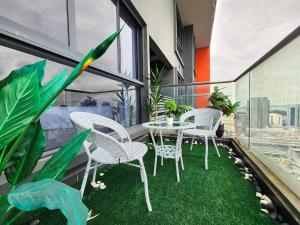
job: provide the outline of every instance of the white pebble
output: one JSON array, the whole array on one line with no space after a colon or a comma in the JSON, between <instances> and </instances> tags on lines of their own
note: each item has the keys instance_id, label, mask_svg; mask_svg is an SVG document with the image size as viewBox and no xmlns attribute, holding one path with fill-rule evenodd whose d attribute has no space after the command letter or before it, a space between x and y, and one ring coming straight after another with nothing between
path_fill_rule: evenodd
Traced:
<instances>
[{"instance_id":1,"label":"white pebble","mask_svg":"<svg viewBox=\"0 0 300 225\"><path fill-rule=\"evenodd\" d=\"M256 192L256 197L261 198L264 196L259 192Z\"/></svg>"},{"instance_id":2,"label":"white pebble","mask_svg":"<svg viewBox=\"0 0 300 225\"><path fill-rule=\"evenodd\" d=\"M268 214L270 212L266 209L261 209L261 211Z\"/></svg>"},{"instance_id":3,"label":"white pebble","mask_svg":"<svg viewBox=\"0 0 300 225\"><path fill-rule=\"evenodd\" d=\"M268 201L264 200L263 198L261 201L260 199L260 204L264 205L268 205Z\"/></svg>"},{"instance_id":4,"label":"white pebble","mask_svg":"<svg viewBox=\"0 0 300 225\"><path fill-rule=\"evenodd\" d=\"M104 173L100 173L100 176L104 176Z\"/></svg>"}]
</instances>

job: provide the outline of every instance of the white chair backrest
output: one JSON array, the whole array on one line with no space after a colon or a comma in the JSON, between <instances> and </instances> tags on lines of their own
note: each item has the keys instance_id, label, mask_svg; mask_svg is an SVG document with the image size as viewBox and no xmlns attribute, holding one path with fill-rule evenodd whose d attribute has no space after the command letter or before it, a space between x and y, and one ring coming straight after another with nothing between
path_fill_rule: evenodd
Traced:
<instances>
[{"instance_id":1,"label":"white chair backrest","mask_svg":"<svg viewBox=\"0 0 300 225\"><path fill-rule=\"evenodd\" d=\"M123 157L127 157L126 152L121 144L126 141L131 142L130 136L128 134L125 128L117 122L105 117L96 114L84 112L74 112L70 114L70 118L77 132L78 133L91 128L91 132L86 141L95 146L108 152L117 160ZM114 131L119 135L121 142L114 137L110 135L96 129L96 125L100 128L108 128ZM88 155L91 153L86 149Z\"/></svg>"},{"instance_id":2,"label":"white chair backrest","mask_svg":"<svg viewBox=\"0 0 300 225\"><path fill-rule=\"evenodd\" d=\"M194 122L196 125L196 126L208 128L210 130L214 132L216 132L220 123L222 114L221 112L215 109L207 108L203 108L199 109L194 109L183 114L180 118L180 122L183 122L192 117L194 117Z\"/></svg>"}]
</instances>

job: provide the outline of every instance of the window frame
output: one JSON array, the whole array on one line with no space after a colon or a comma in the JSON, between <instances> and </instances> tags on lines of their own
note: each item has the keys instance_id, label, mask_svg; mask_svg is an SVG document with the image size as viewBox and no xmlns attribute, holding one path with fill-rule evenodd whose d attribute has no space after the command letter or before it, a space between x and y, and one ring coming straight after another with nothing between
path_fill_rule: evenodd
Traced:
<instances>
[{"instance_id":1,"label":"window frame","mask_svg":"<svg viewBox=\"0 0 300 225\"><path fill-rule=\"evenodd\" d=\"M182 66L183 68L184 66L183 56L184 54L184 27L181 21L181 15L180 15L177 3L177 0L173 0L173 5L174 23L174 50L177 57L179 61ZM178 21L182 26L182 52L181 54L178 48L177 41L178 43L177 31L178 33ZM178 20L179 17L179 22Z\"/></svg>"},{"instance_id":2,"label":"window frame","mask_svg":"<svg viewBox=\"0 0 300 225\"><path fill-rule=\"evenodd\" d=\"M81 61L82 57L77 54L76 41L75 0L66 0L67 4L67 28L69 44L68 46L64 45L57 41L30 29L9 20L0 16L0 45L6 47L29 54L59 63L67 66L74 67ZM142 121L142 100L146 93L146 88L147 84L144 84L144 74L146 74L148 69L147 63L147 54L146 49L147 37L146 24L132 3L126 0L117 0L115 1L118 5L123 4L124 12L134 20L138 26L137 31L137 52L136 59L137 69L136 79L125 76L119 72L110 70L100 65L96 64L88 67L86 71L90 73L117 81L130 83L136 90L137 111L136 120L139 125ZM24 33L29 34L26 38L24 36L19 36L12 32L12 30L18 28L24 29Z\"/></svg>"}]
</instances>

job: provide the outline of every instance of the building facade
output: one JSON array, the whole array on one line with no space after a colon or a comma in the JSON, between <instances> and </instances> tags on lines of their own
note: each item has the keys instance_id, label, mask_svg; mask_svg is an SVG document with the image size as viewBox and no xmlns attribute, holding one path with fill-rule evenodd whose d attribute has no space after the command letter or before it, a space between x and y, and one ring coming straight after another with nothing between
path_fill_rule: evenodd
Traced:
<instances>
[{"instance_id":1,"label":"building facade","mask_svg":"<svg viewBox=\"0 0 300 225\"><path fill-rule=\"evenodd\" d=\"M149 1L139 0L78 0L28 1L14 0L2 2L0 10L0 79L4 78L13 70L46 58L47 60L43 85L60 72L66 68L70 71L83 57L92 48L96 46L104 39L117 30L123 27L121 34L101 59L92 64L83 75L74 82L68 88L59 98L53 107L44 114L41 120L47 135L47 150L55 149L67 141L74 133L69 117L70 113L74 111L86 111L99 114L115 120L127 127L133 127L148 119L144 107L144 100L148 94L148 77L151 67L156 65L167 68L167 84L173 84L193 82L195 75L195 55L199 33L199 26L195 31L194 21L198 21L197 13L193 13L192 17L185 5L192 7L200 2L194 1L189 4L183 4L183 0L153 0ZM211 9L212 14L215 6L204 0L200 8L204 10ZM209 32L203 31L203 35L210 36L211 26ZM212 17L208 17L207 23L212 24Z\"/></svg>"}]
</instances>

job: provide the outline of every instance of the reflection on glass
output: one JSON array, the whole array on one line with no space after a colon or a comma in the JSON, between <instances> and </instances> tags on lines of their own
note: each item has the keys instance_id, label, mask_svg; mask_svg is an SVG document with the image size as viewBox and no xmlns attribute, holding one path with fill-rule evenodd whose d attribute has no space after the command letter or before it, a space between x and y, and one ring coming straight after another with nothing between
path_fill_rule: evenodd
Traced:
<instances>
[{"instance_id":1,"label":"reflection on glass","mask_svg":"<svg viewBox=\"0 0 300 225\"><path fill-rule=\"evenodd\" d=\"M116 7L111 0L100 0L102 1L94 0L75 0L76 33L77 43L77 51L81 53L85 54L92 48L93 48L110 35L116 31ZM115 41L110 47L107 51L97 62L109 68L118 71L117 54L117 42Z\"/></svg>"},{"instance_id":2,"label":"reflection on glass","mask_svg":"<svg viewBox=\"0 0 300 225\"><path fill-rule=\"evenodd\" d=\"M76 111L87 112L98 114L114 120L126 127L129 127L137 124L136 91L134 87L130 85L126 85L110 79L98 76L85 72L82 76L82 82L76 82L76 90L65 91L59 101L59 105L52 106L42 119L43 126L49 133L48 137L51 139L48 146L49 149L60 146L72 137L75 133L71 122L69 118L69 114ZM90 90L87 90L88 85L92 86ZM97 84L99 84L97 89L96 90Z\"/></svg>"},{"instance_id":3,"label":"reflection on glass","mask_svg":"<svg viewBox=\"0 0 300 225\"><path fill-rule=\"evenodd\" d=\"M127 127L132 126L137 124L137 112L136 103L137 99L136 97L137 93L135 88L129 84L123 84L113 80L89 73L85 72L73 83L68 88L74 89L74 91L64 91L55 103L47 112L42 115L41 120L42 126L46 134L46 150L53 149L61 146L69 140L75 133L69 117L70 112L81 111L95 113L113 119L118 122ZM0 47L0 56L2 60L0 62L0 80L5 78L10 72L10 71L41 60L40 58L21 52L1 46ZM64 69L66 66L53 62L47 60L43 85ZM69 72L73 69L70 67Z\"/></svg>"},{"instance_id":4,"label":"reflection on glass","mask_svg":"<svg viewBox=\"0 0 300 225\"><path fill-rule=\"evenodd\" d=\"M126 20L122 18L120 18L120 27L124 26L122 31L120 35L121 55L121 73L136 79L136 61L135 57L136 39L136 31L135 27L130 24L129 19Z\"/></svg>"},{"instance_id":5,"label":"reflection on glass","mask_svg":"<svg viewBox=\"0 0 300 225\"><path fill-rule=\"evenodd\" d=\"M45 35L58 41L65 44L68 44L68 38L67 15L67 5L65 0L53 0L49 1L37 0L10 0L6 1L1 1L0 16L4 17L12 21Z\"/></svg>"},{"instance_id":6,"label":"reflection on glass","mask_svg":"<svg viewBox=\"0 0 300 225\"><path fill-rule=\"evenodd\" d=\"M300 82L300 53L300 37L298 37L257 67L251 71L250 87L250 99L247 104L250 104L250 149L281 179L300 197L300 131L299 120L300 98L299 92Z\"/></svg>"},{"instance_id":7,"label":"reflection on glass","mask_svg":"<svg viewBox=\"0 0 300 225\"><path fill-rule=\"evenodd\" d=\"M236 115L236 138L239 142L243 146L248 149L249 147L249 107L248 103L249 99L249 73L248 73L237 81L236 84L236 101L240 102L240 106L237 110Z\"/></svg>"}]
</instances>

